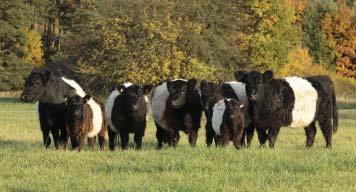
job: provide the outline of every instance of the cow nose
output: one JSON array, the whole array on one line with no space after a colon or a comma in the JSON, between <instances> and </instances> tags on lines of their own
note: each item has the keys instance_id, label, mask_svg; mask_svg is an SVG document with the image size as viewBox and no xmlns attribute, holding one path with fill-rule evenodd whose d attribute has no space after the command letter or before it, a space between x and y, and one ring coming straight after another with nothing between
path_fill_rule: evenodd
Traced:
<instances>
[{"instance_id":1,"label":"cow nose","mask_svg":"<svg viewBox=\"0 0 356 192\"><path fill-rule=\"evenodd\" d=\"M253 101L257 100L257 95L255 94L256 95L251 95L250 99L251 97L251 101L252 99Z\"/></svg>"}]
</instances>

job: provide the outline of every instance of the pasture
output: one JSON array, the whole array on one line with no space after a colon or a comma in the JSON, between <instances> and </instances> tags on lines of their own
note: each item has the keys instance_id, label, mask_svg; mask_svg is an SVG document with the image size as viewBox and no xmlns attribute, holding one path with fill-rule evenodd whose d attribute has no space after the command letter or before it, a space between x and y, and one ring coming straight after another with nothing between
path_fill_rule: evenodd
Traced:
<instances>
[{"instance_id":1,"label":"pasture","mask_svg":"<svg viewBox=\"0 0 356 192\"><path fill-rule=\"evenodd\" d=\"M303 129L282 128L274 150L264 147L259 147L256 132L251 148L238 151L233 147L232 143L226 148L217 148L213 147L209 149L205 146L205 121L202 123L196 148L191 148L188 143L186 135L182 133L177 149L167 148L156 150L155 128L151 118L148 124L141 151L134 150L134 143L131 135L128 151L117 150L113 152L108 151L108 141L104 152L97 151L89 152L86 145L86 150L80 153L76 151L55 150L52 143L50 150L44 149L37 115L33 104L24 104L15 99L0 98L0 191L356 191L356 101L344 101L339 103L340 121L338 131L333 138L333 150L327 150L319 128L318 128L314 147L310 149L305 149L305 137Z\"/></svg>"}]
</instances>

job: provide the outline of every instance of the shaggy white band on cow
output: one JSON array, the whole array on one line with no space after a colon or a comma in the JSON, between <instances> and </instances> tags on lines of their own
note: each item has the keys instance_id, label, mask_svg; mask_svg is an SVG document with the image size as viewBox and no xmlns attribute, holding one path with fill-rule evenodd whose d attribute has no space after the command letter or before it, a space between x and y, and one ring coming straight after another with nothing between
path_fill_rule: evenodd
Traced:
<instances>
[{"instance_id":1,"label":"shaggy white band on cow","mask_svg":"<svg viewBox=\"0 0 356 192\"><path fill-rule=\"evenodd\" d=\"M294 107L292 111L292 122L290 126L293 127L304 127L310 125L310 123L314 120L316 111L316 103L318 98L318 94L317 92L310 82L305 79L297 77L286 77L288 78L284 78L292 89L295 97Z\"/></svg>"},{"instance_id":2,"label":"shaggy white band on cow","mask_svg":"<svg viewBox=\"0 0 356 192\"><path fill-rule=\"evenodd\" d=\"M165 82L155 88L153 94L153 96L151 102L151 107L153 118L157 124L163 128L166 128L166 124L163 118L166 107L166 102L169 96L169 92L167 87L167 83Z\"/></svg>"},{"instance_id":3,"label":"shaggy white band on cow","mask_svg":"<svg viewBox=\"0 0 356 192\"><path fill-rule=\"evenodd\" d=\"M70 79L68 79L64 77L61 78L61 79L70 86L76 90L76 94L81 97L84 97L86 94L79 84L75 81Z\"/></svg>"},{"instance_id":4,"label":"shaggy white band on cow","mask_svg":"<svg viewBox=\"0 0 356 192\"><path fill-rule=\"evenodd\" d=\"M113 107L114 107L115 100L120 94L120 93L116 88L115 90L111 92L107 101L106 109L106 113L107 119L109 123L109 127L112 131L117 132L117 130L115 126L113 124L111 119Z\"/></svg>"},{"instance_id":5,"label":"shaggy white band on cow","mask_svg":"<svg viewBox=\"0 0 356 192\"><path fill-rule=\"evenodd\" d=\"M225 104L224 99L220 100L213 106L212 124L212 126L215 132L215 134L220 135L221 135L221 127L223 119L223 116L226 108Z\"/></svg>"},{"instance_id":6,"label":"shaggy white band on cow","mask_svg":"<svg viewBox=\"0 0 356 192\"><path fill-rule=\"evenodd\" d=\"M87 136L90 138L95 137L100 131L101 130L103 121L102 110L99 104L92 98L90 98L87 102L87 103L90 107L92 109L93 115L93 121L92 119L93 125L93 130L89 132Z\"/></svg>"}]
</instances>

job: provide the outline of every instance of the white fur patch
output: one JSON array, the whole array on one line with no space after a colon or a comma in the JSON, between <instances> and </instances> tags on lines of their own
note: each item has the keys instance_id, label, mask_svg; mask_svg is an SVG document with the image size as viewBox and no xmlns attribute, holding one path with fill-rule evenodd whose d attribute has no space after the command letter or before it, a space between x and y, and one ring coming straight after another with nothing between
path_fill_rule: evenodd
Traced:
<instances>
[{"instance_id":1,"label":"white fur patch","mask_svg":"<svg viewBox=\"0 0 356 192\"><path fill-rule=\"evenodd\" d=\"M166 102L169 96L169 94L166 81L163 83L155 88L153 94L153 96L151 102L151 109L153 118L157 124L163 128L166 128L166 124L163 118L166 106Z\"/></svg>"},{"instance_id":2,"label":"white fur patch","mask_svg":"<svg viewBox=\"0 0 356 192\"><path fill-rule=\"evenodd\" d=\"M303 127L307 126L314 120L316 109L316 103L318 98L318 94L317 92L310 82L305 79L297 77L288 77L284 79L286 80L293 91L295 99L294 106L292 113L292 122L290 126L293 127Z\"/></svg>"},{"instance_id":3,"label":"white fur patch","mask_svg":"<svg viewBox=\"0 0 356 192\"><path fill-rule=\"evenodd\" d=\"M225 82L225 83L230 85L233 89L236 95L239 99L240 100L242 100L244 108L243 110L244 112L245 123L245 127L249 125L252 120L249 113L249 104L246 92L245 85L245 84L241 82L231 81L229 82Z\"/></svg>"},{"instance_id":4,"label":"white fur patch","mask_svg":"<svg viewBox=\"0 0 356 192\"><path fill-rule=\"evenodd\" d=\"M35 109L38 115L38 119L40 119L39 106L39 101L35 102Z\"/></svg>"},{"instance_id":5,"label":"white fur patch","mask_svg":"<svg viewBox=\"0 0 356 192\"><path fill-rule=\"evenodd\" d=\"M61 78L61 79L70 86L76 90L76 94L81 97L84 97L86 94L79 84L75 81L70 79L68 79L64 77Z\"/></svg>"},{"instance_id":6,"label":"white fur patch","mask_svg":"<svg viewBox=\"0 0 356 192\"><path fill-rule=\"evenodd\" d=\"M115 90L111 92L107 101L106 108L106 113L107 119L109 123L109 126L112 131L117 132L117 130L113 123L112 124L111 118L112 112L114 105L115 100L120 94L120 92L119 91L115 89Z\"/></svg>"},{"instance_id":7,"label":"white fur patch","mask_svg":"<svg viewBox=\"0 0 356 192\"><path fill-rule=\"evenodd\" d=\"M213 129L217 135L221 135L220 131L223 119L223 115L225 111L226 107L225 104L224 99L223 99L219 101L214 105L213 110L212 121L212 125Z\"/></svg>"},{"instance_id":8,"label":"white fur patch","mask_svg":"<svg viewBox=\"0 0 356 192\"><path fill-rule=\"evenodd\" d=\"M187 82L187 80L185 79L175 79L171 81L183 81Z\"/></svg>"},{"instance_id":9,"label":"white fur patch","mask_svg":"<svg viewBox=\"0 0 356 192\"><path fill-rule=\"evenodd\" d=\"M133 85L131 82L127 82L123 84L126 88L127 88Z\"/></svg>"},{"instance_id":10,"label":"white fur patch","mask_svg":"<svg viewBox=\"0 0 356 192\"><path fill-rule=\"evenodd\" d=\"M93 113L93 130L89 132L87 136L90 138L95 137L100 131L102 127L103 118L102 114L102 110L99 104L92 98L91 97L87 103L91 108Z\"/></svg>"},{"instance_id":11,"label":"white fur patch","mask_svg":"<svg viewBox=\"0 0 356 192\"><path fill-rule=\"evenodd\" d=\"M149 103L149 97L146 95L144 95L144 99L146 103L147 107L146 122L148 120L149 116L149 112L150 108Z\"/></svg>"}]
</instances>

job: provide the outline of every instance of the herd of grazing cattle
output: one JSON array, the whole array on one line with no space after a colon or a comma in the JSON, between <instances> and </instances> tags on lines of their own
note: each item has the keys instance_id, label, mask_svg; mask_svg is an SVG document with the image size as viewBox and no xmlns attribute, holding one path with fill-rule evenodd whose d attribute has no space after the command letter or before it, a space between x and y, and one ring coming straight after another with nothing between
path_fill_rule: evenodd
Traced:
<instances>
[{"instance_id":1,"label":"herd of grazing cattle","mask_svg":"<svg viewBox=\"0 0 356 192\"><path fill-rule=\"evenodd\" d=\"M156 85L147 85L143 86L131 83L126 83L113 86L107 101L106 106L95 98L89 95L73 80L54 75L51 71L45 68L38 68L33 70L27 78L21 100L28 102L36 102L39 115L40 126L43 134L43 143L47 149L53 140L54 144L57 149L61 146L66 148L69 138L73 149L82 150L86 139L88 140L89 148L93 149L98 138L100 149L104 149L106 133L109 138L109 148L114 151L116 144L120 141L122 149L126 149L129 139L129 134L133 132L137 150L142 147L142 139L145 133L149 104L157 130L156 135L159 150L165 144L176 147L179 140L179 131L185 132L188 136L190 145L195 147L201 122L202 112L206 115L206 143L209 148L214 141L216 146L226 146L231 140L237 149L250 146L253 135L256 129L260 144L264 145L268 138L269 147L273 148L279 132L282 126L298 127L304 128L306 136L306 147L312 147L316 132L316 121L318 121L328 149L332 147L332 134L337 131L338 121L338 114L334 87L330 78L326 76L294 77L274 78L272 70L262 73L255 71L235 71L235 81L214 83L202 79L199 84L196 79L178 79L164 81Z\"/></svg>"}]
</instances>

